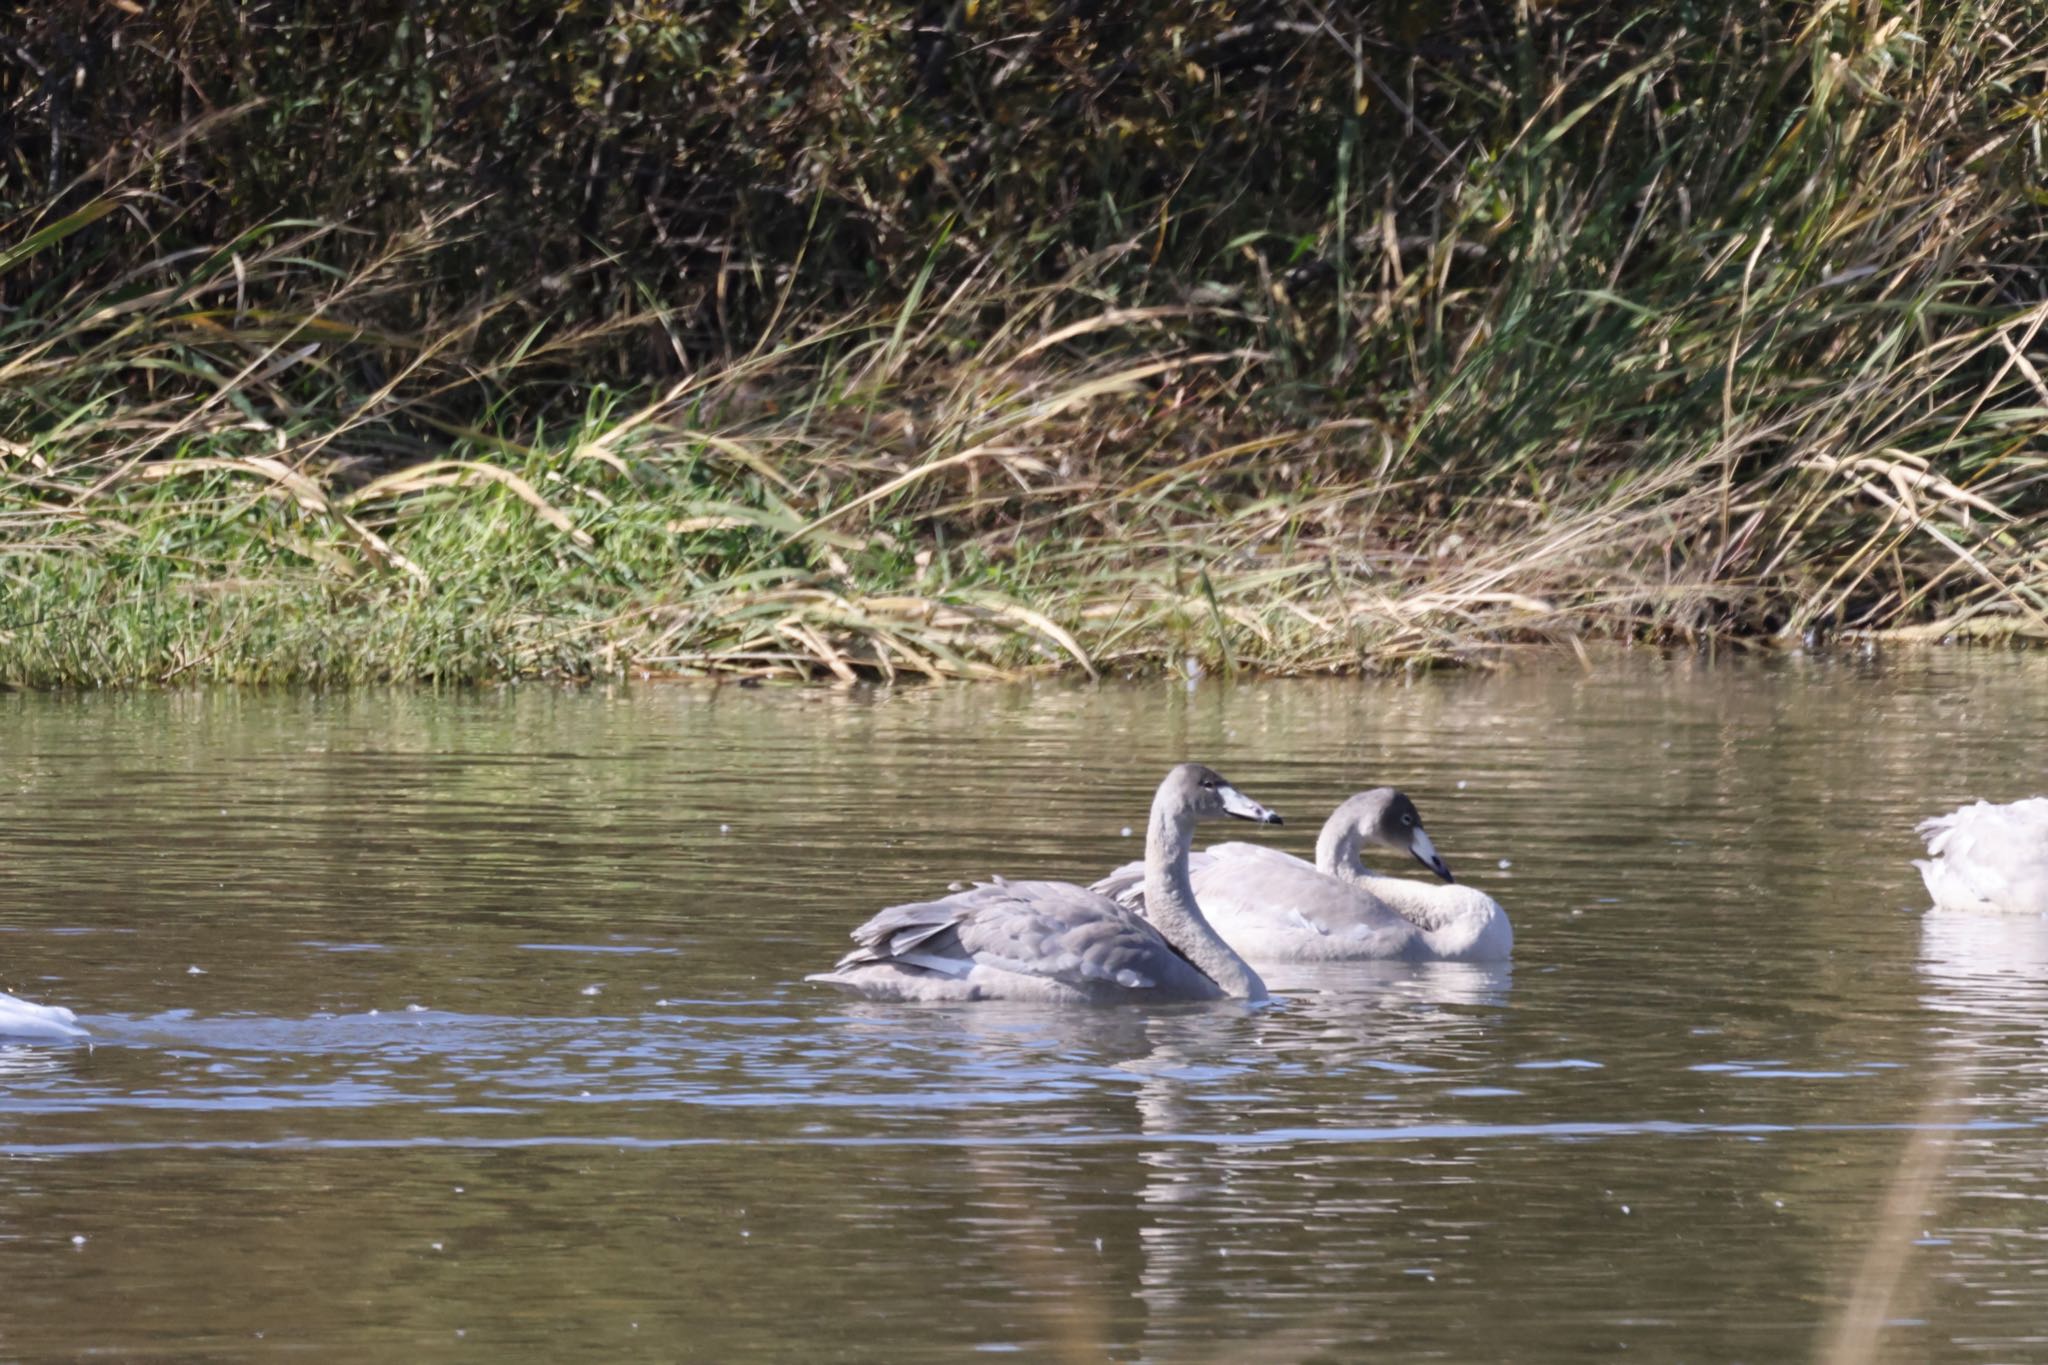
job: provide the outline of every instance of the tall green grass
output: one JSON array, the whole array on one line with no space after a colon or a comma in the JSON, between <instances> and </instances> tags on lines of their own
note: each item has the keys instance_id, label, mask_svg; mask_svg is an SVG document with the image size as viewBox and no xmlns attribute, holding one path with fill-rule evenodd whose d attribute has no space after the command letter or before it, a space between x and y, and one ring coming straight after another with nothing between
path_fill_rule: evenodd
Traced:
<instances>
[{"instance_id":1,"label":"tall green grass","mask_svg":"<svg viewBox=\"0 0 2048 1365\"><path fill-rule=\"evenodd\" d=\"M1317 219L1214 243L1210 257L1155 267L1164 239L1204 236L1236 200L1133 205L1128 238L1049 253L1043 240L983 240L963 259L956 229L934 226L920 268L851 302L798 288L811 242L755 267L770 285L753 335L706 350L651 285L605 316L545 310L550 281L466 301L440 272L478 249L473 209L457 204L399 232L284 218L202 248L178 243L151 183L162 162L50 197L0 232L0 678L20 686L224 680L326 683L648 673L751 677L990 676L1035 669L1314 672L1486 658L1506 644L1597 639L2048 638L2048 404L2041 131L2048 114L2048 5L1991 0L1947 6L1784 5L1766 43L1729 18L1535 49L1515 83L1448 66L1427 71L1437 158L1396 196L1370 170L1363 124L1341 122ZM1360 47L1356 98L1401 98ZM666 352L660 380L636 379L620 354Z\"/></svg>"}]
</instances>

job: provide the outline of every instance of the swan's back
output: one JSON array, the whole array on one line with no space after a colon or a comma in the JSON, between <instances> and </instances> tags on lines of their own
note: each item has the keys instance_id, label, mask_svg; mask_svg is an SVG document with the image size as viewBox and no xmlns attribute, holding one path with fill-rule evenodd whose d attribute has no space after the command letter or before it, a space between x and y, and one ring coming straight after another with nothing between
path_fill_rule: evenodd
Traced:
<instances>
[{"instance_id":1,"label":"swan's back","mask_svg":"<svg viewBox=\"0 0 2048 1365\"><path fill-rule=\"evenodd\" d=\"M0 1037L54 1039L86 1036L86 1029L77 1026L75 1012L60 1006L40 1005L0 992Z\"/></svg>"},{"instance_id":2,"label":"swan's back","mask_svg":"<svg viewBox=\"0 0 2048 1365\"><path fill-rule=\"evenodd\" d=\"M1306 860L1272 847L1227 841L1190 855L1190 881L1203 914L1237 951L1255 963L1354 959L1435 958L1420 928L1364 888L1327 875ZM1142 864L1120 866L1092 887L1141 912L1144 904Z\"/></svg>"},{"instance_id":3,"label":"swan's back","mask_svg":"<svg viewBox=\"0 0 2048 1365\"><path fill-rule=\"evenodd\" d=\"M1224 842L1190 854L1188 862L1190 881L1197 889L1197 896L1206 916L1208 904L1200 895L1200 886L1205 874L1212 874L1220 863L1244 858L1270 860L1314 872L1313 864L1294 855L1269 847L1239 842ZM1090 886L1089 891L1108 897L1127 909L1141 913L1144 908L1144 862L1134 861L1120 866Z\"/></svg>"},{"instance_id":4,"label":"swan's back","mask_svg":"<svg viewBox=\"0 0 2048 1365\"><path fill-rule=\"evenodd\" d=\"M1199 904L1229 941L1252 960L1423 959L1437 956L1420 928L1368 889L1328 875L1305 860L1256 845L1228 844L1212 847L1209 864L1192 878Z\"/></svg>"},{"instance_id":5,"label":"swan's back","mask_svg":"<svg viewBox=\"0 0 2048 1365\"><path fill-rule=\"evenodd\" d=\"M1000 878L942 898L884 908L852 933L856 944L831 971L806 978L876 998L918 1000L1034 999L1060 1003L1104 1003L1135 1000L1204 1000L1221 998L1223 991L1178 953L1137 913L1083 887L1055 881L1008 881Z\"/></svg>"},{"instance_id":6,"label":"swan's back","mask_svg":"<svg viewBox=\"0 0 2048 1365\"><path fill-rule=\"evenodd\" d=\"M2048 914L2048 796L2004 804L1978 802L1921 823L1917 828L1931 857L1915 862L1937 909L1990 911L2024 914Z\"/></svg>"}]
</instances>

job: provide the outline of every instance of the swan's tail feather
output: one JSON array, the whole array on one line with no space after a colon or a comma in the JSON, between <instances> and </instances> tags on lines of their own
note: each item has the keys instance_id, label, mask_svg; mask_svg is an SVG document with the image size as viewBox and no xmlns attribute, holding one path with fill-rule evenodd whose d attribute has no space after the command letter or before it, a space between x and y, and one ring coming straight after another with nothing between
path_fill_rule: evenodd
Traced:
<instances>
[{"instance_id":1,"label":"swan's tail feather","mask_svg":"<svg viewBox=\"0 0 2048 1365\"><path fill-rule=\"evenodd\" d=\"M71 1010L61 1006L35 1004L0 992L0 1037L31 1038L68 1038L88 1036L88 1030L76 1024L76 1014Z\"/></svg>"}]
</instances>

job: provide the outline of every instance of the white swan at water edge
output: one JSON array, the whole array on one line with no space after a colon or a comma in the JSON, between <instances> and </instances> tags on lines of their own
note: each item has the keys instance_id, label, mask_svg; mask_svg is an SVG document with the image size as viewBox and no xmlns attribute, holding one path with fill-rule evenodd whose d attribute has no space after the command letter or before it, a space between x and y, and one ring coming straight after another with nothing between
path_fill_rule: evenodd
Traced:
<instances>
[{"instance_id":1,"label":"white swan at water edge","mask_svg":"<svg viewBox=\"0 0 2048 1365\"><path fill-rule=\"evenodd\" d=\"M1915 862L1936 909L1990 911L2018 914L2048 914L2048 797L2037 797L2001 805L1980 801L1925 821L1916 827L1931 856Z\"/></svg>"},{"instance_id":2,"label":"white swan at water edge","mask_svg":"<svg viewBox=\"0 0 2048 1365\"><path fill-rule=\"evenodd\" d=\"M1188 884L1188 856L1197 820L1226 816L1277 825L1282 821L1209 769L1189 762L1171 769L1156 791L1148 827L1143 878L1148 904L1143 915L1078 885L1052 881L994 882L931 901L883 909L852 933L857 945L828 972L805 978L874 999L918 1001L1020 1000L1068 1004L1139 1003L1266 998L1264 982L1208 925Z\"/></svg>"},{"instance_id":3,"label":"white swan at water edge","mask_svg":"<svg viewBox=\"0 0 2048 1365\"><path fill-rule=\"evenodd\" d=\"M69 1009L59 1006L39 1005L0 991L0 1038L34 1038L47 1039L83 1037L87 1031L76 1024L76 1015Z\"/></svg>"},{"instance_id":4,"label":"white swan at water edge","mask_svg":"<svg viewBox=\"0 0 2048 1365\"><path fill-rule=\"evenodd\" d=\"M1333 812L1318 835L1315 864L1270 847L1234 842L1215 845L1190 857L1191 887L1213 926L1236 951L1255 964L1369 960L1496 962L1510 957L1514 935L1505 913L1496 900L1469 886L1431 884L1370 872L1361 857L1368 843L1408 854L1451 884L1455 879L1433 845L1410 798L1392 787L1354 794ZM1147 893L1136 864L1129 864L1097 882L1093 889L1135 909L1145 910Z\"/></svg>"}]
</instances>

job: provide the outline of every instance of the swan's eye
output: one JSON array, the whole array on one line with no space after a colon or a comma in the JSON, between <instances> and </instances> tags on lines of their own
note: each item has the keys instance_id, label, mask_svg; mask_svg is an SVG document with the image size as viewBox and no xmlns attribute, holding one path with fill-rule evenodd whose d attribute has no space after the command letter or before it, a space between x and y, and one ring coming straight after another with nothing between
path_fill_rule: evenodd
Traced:
<instances>
[{"instance_id":1,"label":"swan's eye","mask_svg":"<svg viewBox=\"0 0 2048 1365\"><path fill-rule=\"evenodd\" d=\"M1204 789L1213 791L1217 789L1218 783L1213 779L1204 779L1201 784Z\"/></svg>"},{"instance_id":2,"label":"swan's eye","mask_svg":"<svg viewBox=\"0 0 2048 1365\"><path fill-rule=\"evenodd\" d=\"M1405 814L1402 818L1402 822L1404 826L1413 827L1416 823L1416 817L1412 814Z\"/></svg>"}]
</instances>

